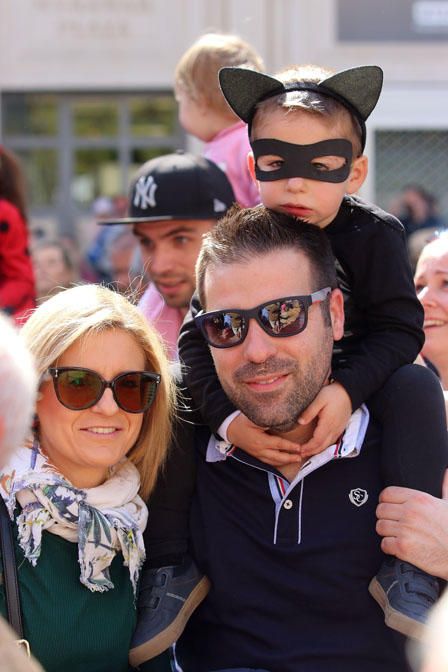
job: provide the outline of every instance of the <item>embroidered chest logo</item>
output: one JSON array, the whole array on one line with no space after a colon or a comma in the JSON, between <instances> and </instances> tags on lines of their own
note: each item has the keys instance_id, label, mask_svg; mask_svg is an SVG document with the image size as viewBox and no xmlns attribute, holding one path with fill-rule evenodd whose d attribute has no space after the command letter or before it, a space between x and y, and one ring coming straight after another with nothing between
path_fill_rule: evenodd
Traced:
<instances>
[{"instance_id":1,"label":"embroidered chest logo","mask_svg":"<svg viewBox=\"0 0 448 672\"><path fill-rule=\"evenodd\" d=\"M135 191L133 203L134 206L145 210L149 207L156 207L155 193L157 189L157 186L152 175L146 177L144 176L140 177L135 186Z\"/></svg>"},{"instance_id":2,"label":"embroidered chest logo","mask_svg":"<svg viewBox=\"0 0 448 672\"><path fill-rule=\"evenodd\" d=\"M351 503L358 507L359 507L366 503L368 499L368 495L367 491L361 488L355 488L350 491L349 495L349 499Z\"/></svg>"}]
</instances>

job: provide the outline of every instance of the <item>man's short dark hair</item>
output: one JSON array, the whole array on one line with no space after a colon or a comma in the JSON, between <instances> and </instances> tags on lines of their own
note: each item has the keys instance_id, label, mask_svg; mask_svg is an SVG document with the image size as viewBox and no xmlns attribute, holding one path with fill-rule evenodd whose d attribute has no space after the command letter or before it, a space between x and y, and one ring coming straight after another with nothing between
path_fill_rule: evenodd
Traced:
<instances>
[{"instance_id":1,"label":"man's short dark hair","mask_svg":"<svg viewBox=\"0 0 448 672\"><path fill-rule=\"evenodd\" d=\"M285 214L277 212L261 206L245 209L235 205L205 237L196 267L197 279L197 289L202 306L206 309L206 299L204 289L206 272L209 267L243 262L251 260L256 256L282 249L293 249L302 253L309 259L313 284L312 292L328 286L337 288L335 261L328 238L321 229Z\"/></svg>"}]
</instances>

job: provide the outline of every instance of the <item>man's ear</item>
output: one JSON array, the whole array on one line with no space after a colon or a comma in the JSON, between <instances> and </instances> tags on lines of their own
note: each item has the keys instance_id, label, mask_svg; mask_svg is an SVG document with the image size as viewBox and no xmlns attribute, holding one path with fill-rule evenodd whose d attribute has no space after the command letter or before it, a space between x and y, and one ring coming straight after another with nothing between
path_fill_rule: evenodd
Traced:
<instances>
[{"instance_id":1,"label":"man's ear","mask_svg":"<svg viewBox=\"0 0 448 672\"><path fill-rule=\"evenodd\" d=\"M339 340L343 337L344 331L344 301L342 292L338 289L334 289L330 297L330 312L333 335L335 341Z\"/></svg>"},{"instance_id":2,"label":"man's ear","mask_svg":"<svg viewBox=\"0 0 448 672\"><path fill-rule=\"evenodd\" d=\"M368 159L366 155L362 155L353 160L350 174L348 179L347 192L349 194L356 193L360 189L366 178L368 170Z\"/></svg>"},{"instance_id":3,"label":"man's ear","mask_svg":"<svg viewBox=\"0 0 448 672\"><path fill-rule=\"evenodd\" d=\"M255 175L255 163L254 156L252 151L250 151L247 156L247 164L249 171L250 174L252 178L255 183L258 183L257 179Z\"/></svg>"}]
</instances>

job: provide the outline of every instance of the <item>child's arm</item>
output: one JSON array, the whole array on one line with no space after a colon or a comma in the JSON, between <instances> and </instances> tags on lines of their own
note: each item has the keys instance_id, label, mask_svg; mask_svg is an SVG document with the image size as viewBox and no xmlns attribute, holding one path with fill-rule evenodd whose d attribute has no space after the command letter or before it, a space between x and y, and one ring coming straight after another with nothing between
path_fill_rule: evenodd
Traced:
<instances>
[{"instance_id":1,"label":"child's arm","mask_svg":"<svg viewBox=\"0 0 448 672\"><path fill-rule=\"evenodd\" d=\"M200 412L204 421L214 433L218 433L219 428L226 418L237 410L224 393L217 377L213 362L208 346L194 321L194 317L202 308L196 293L192 297L190 312L187 315L180 331L178 343L180 360L184 364L182 368L184 381L193 400L195 408Z\"/></svg>"},{"instance_id":2,"label":"child's arm","mask_svg":"<svg viewBox=\"0 0 448 672\"><path fill-rule=\"evenodd\" d=\"M244 414L240 413L232 421L227 430L227 437L229 442L241 448L264 463L279 467L293 463L302 461L301 454L300 445L292 443L291 441L266 433L266 429L260 427L249 420Z\"/></svg>"},{"instance_id":3,"label":"child's arm","mask_svg":"<svg viewBox=\"0 0 448 672\"><path fill-rule=\"evenodd\" d=\"M424 342L423 325L423 309L416 296L403 229L398 220L371 205L359 207L357 199L352 198L345 204L346 220L343 229L329 226L326 231L349 288L346 293L349 298L349 309L346 313L346 332L361 332L354 348L350 347L350 339L342 341L343 358L333 368L333 378L343 386L350 397L353 411L380 389L392 373L403 365L414 361Z\"/></svg>"},{"instance_id":4,"label":"child's arm","mask_svg":"<svg viewBox=\"0 0 448 672\"><path fill-rule=\"evenodd\" d=\"M179 356L184 365L183 370L184 380L193 399L195 408L199 410L205 423L216 433L226 418L237 410L230 401L223 390L217 377L212 358L207 345L200 332L195 325L193 317L202 308L195 293L191 305L191 313L187 316L180 333L179 340ZM276 466L281 466L299 460L299 446L285 439L267 434L265 430L251 422L247 417L240 413L229 425L226 438L231 442L263 462Z\"/></svg>"},{"instance_id":5,"label":"child's arm","mask_svg":"<svg viewBox=\"0 0 448 672\"><path fill-rule=\"evenodd\" d=\"M195 447L196 427L200 419L190 409L190 401L186 392L179 384L177 388L177 400L171 440L166 460L159 473L157 481L148 501L149 516L148 523L143 535L147 553L146 566L151 567L178 565L186 555L189 547L189 520L191 501L195 490L196 472L196 451Z\"/></svg>"},{"instance_id":6,"label":"child's arm","mask_svg":"<svg viewBox=\"0 0 448 672\"><path fill-rule=\"evenodd\" d=\"M337 441L345 429L352 413L352 407L350 398L343 386L336 382L322 388L314 400L302 414L299 419L299 424L303 425L308 424L317 417L318 418L317 425L312 437L309 441L302 445L300 453L303 458L307 458L320 452Z\"/></svg>"},{"instance_id":7,"label":"child's arm","mask_svg":"<svg viewBox=\"0 0 448 672\"><path fill-rule=\"evenodd\" d=\"M359 207L357 199L352 197L344 202L337 223L326 228L336 258L340 284L346 299L346 333L350 337L338 344L343 355L334 357L332 375L337 384L324 388L301 417L300 422L308 423L318 415L318 423L313 438L301 447L304 458L317 453L338 439L346 425L350 414L382 387L395 370L415 359L423 344L423 310L415 292L403 230L399 221L375 207L363 204Z\"/></svg>"}]
</instances>

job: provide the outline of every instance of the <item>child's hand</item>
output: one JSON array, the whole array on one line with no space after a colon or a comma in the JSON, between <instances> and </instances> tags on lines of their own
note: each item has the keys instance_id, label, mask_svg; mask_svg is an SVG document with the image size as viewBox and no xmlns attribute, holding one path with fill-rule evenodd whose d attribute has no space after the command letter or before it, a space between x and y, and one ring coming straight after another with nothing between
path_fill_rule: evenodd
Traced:
<instances>
[{"instance_id":1,"label":"child's hand","mask_svg":"<svg viewBox=\"0 0 448 672\"><path fill-rule=\"evenodd\" d=\"M348 394L340 383L334 382L322 388L314 400L302 414L298 420L299 424L309 424L317 415L318 421L312 438L301 446L301 454L303 458L307 458L313 455L321 452L329 446L336 442L346 427L352 412L351 401Z\"/></svg>"},{"instance_id":2,"label":"child's hand","mask_svg":"<svg viewBox=\"0 0 448 672\"><path fill-rule=\"evenodd\" d=\"M276 467L280 467L292 463L301 462L300 446L289 441L273 435L268 434L265 429L253 423L244 415L241 413L234 418L227 428L227 437L231 443L241 448L249 454L263 462Z\"/></svg>"}]
</instances>

